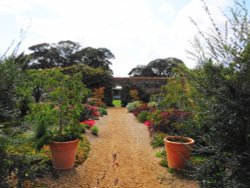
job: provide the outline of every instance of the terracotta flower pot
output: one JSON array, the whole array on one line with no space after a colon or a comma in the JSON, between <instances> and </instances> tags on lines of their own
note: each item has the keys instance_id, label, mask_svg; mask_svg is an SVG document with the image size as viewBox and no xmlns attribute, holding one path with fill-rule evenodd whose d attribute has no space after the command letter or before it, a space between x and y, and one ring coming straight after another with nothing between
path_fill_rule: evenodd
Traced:
<instances>
[{"instance_id":1,"label":"terracotta flower pot","mask_svg":"<svg viewBox=\"0 0 250 188\"><path fill-rule=\"evenodd\" d=\"M164 139L165 147L167 155L168 166L171 168L176 169L182 169L185 165L188 160L189 160L191 151L194 144L194 140L190 138L186 137L178 136L168 136Z\"/></svg>"},{"instance_id":2,"label":"terracotta flower pot","mask_svg":"<svg viewBox=\"0 0 250 188\"><path fill-rule=\"evenodd\" d=\"M74 165L76 153L79 141L79 139L77 139L72 141L66 142L53 142L49 144L50 149L51 151L51 155L53 168L58 169L68 169L73 167Z\"/></svg>"}]
</instances>

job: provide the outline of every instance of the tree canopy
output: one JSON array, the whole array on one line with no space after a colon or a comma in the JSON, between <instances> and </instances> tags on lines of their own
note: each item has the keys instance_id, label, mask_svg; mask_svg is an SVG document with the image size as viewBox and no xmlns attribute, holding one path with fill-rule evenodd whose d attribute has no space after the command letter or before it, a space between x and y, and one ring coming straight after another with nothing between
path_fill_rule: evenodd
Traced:
<instances>
[{"instance_id":1,"label":"tree canopy","mask_svg":"<svg viewBox=\"0 0 250 188\"><path fill-rule=\"evenodd\" d=\"M173 69L181 65L183 66L185 64L180 59L169 57L171 58L160 59L156 59L150 62L146 65L139 65L131 70L129 73L130 76L137 77L172 77L174 76L174 72Z\"/></svg>"},{"instance_id":2,"label":"tree canopy","mask_svg":"<svg viewBox=\"0 0 250 188\"><path fill-rule=\"evenodd\" d=\"M30 68L41 69L57 67L66 67L71 66L75 64L85 64L91 67L96 68L101 68L109 71L112 73L110 66L112 64L110 60L116 58L113 54L109 49L105 48L94 48L90 47L82 48L79 43L68 40L64 41L61 41L55 44L55 43L50 44L48 43L41 43L28 48L33 52L28 55L29 57L29 61L28 65Z\"/></svg>"}]
</instances>

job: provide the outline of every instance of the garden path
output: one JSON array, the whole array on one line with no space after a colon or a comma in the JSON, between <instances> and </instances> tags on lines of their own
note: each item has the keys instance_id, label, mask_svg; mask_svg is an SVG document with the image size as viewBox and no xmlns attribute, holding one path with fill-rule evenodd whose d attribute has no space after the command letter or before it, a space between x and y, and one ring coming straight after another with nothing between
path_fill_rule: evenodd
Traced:
<instances>
[{"instance_id":1,"label":"garden path","mask_svg":"<svg viewBox=\"0 0 250 188\"><path fill-rule=\"evenodd\" d=\"M83 165L68 171L60 172L58 179L48 178L44 181L49 187L54 188L110 188L114 187L125 188L161 188L165 187L170 188L194 188L198 187L195 182L182 179L180 179L168 173L167 170L159 165L159 159L155 157L155 152L150 145L150 139L147 127L137 121L132 114L128 113L126 109L122 108L110 108L108 111L109 116L101 117L97 124L100 130L98 137L89 136L91 144L91 150L88 158Z\"/></svg>"}]
</instances>

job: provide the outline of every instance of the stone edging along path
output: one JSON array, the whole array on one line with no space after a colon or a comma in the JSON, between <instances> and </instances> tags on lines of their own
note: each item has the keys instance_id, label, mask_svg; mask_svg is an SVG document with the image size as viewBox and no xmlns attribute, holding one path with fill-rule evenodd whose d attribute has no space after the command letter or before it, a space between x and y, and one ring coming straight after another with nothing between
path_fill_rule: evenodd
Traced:
<instances>
[{"instance_id":1,"label":"stone edging along path","mask_svg":"<svg viewBox=\"0 0 250 188\"><path fill-rule=\"evenodd\" d=\"M91 144L91 150L88 159L80 166L71 170L60 172L60 179L46 178L41 181L45 183L52 188L110 188L114 187L125 188L161 188L165 187L172 188L194 188L198 187L196 182L180 179L168 173L167 170L159 165L159 159L155 157L155 152L150 145L150 139L147 127L137 121L132 114L127 113L127 110L123 108L110 108L108 111L108 116L102 117L98 120L96 125L99 127L100 131L99 137L95 137L89 136Z\"/></svg>"}]
</instances>

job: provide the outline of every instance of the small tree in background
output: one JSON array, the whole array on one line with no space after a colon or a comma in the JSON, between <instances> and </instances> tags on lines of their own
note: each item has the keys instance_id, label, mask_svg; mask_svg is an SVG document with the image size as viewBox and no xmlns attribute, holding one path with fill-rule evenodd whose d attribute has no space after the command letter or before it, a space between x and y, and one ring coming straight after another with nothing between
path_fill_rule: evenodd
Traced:
<instances>
[{"instance_id":1,"label":"small tree in background","mask_svg":"<svg viewBox=\"0 0 250 188\"><path fill-rule=\"evenodd\" d=\"M131 89L129 92L129 94L132 99L132 101L135 101L140 100L139 94L138 90L134 89Z\"/></svg>"},{"instance_id":2,"label":"small tree in background","mask_svg":"<svg viewBox=\"0 0 250 188\"><path fill-rule=\"evenodd\" d=\"M100 88L95 88L93 93L93 97L96 99L97 99L99 100L95 101L95 104L98 106L100 106L104 104L103 99L104 101L104 97L105 87L98 87Z\"/></svg>"}]
</instances>

